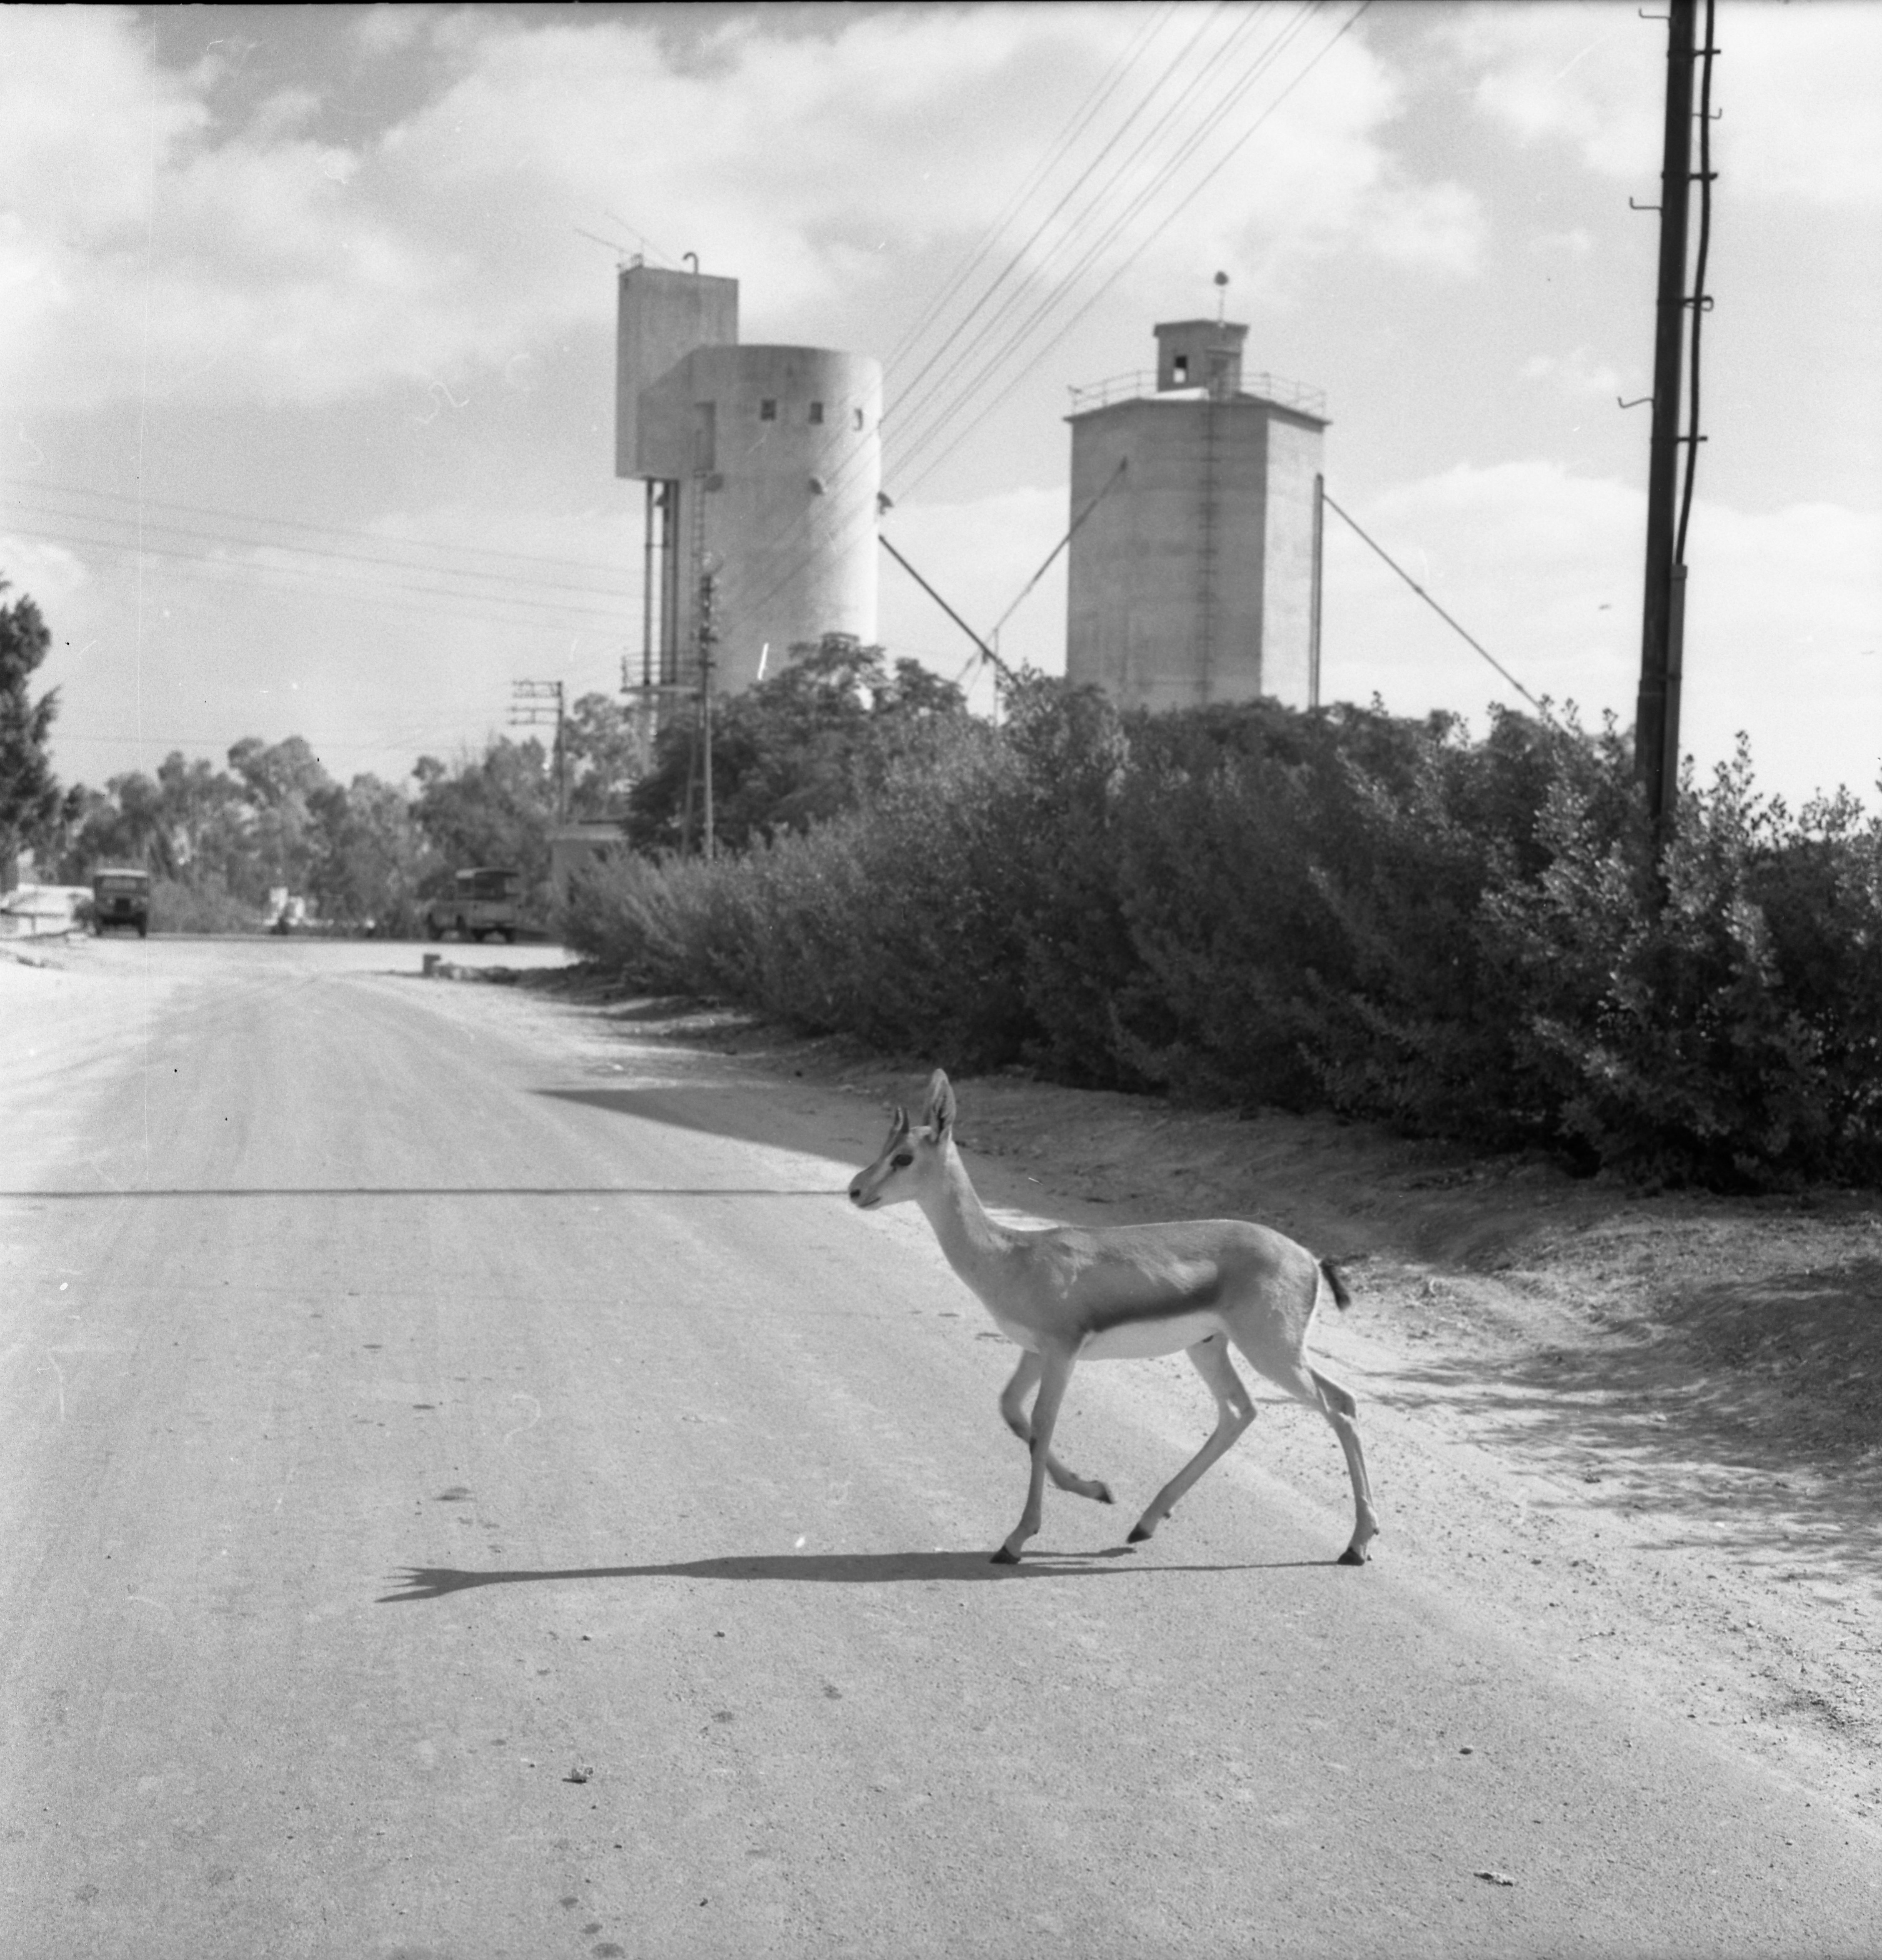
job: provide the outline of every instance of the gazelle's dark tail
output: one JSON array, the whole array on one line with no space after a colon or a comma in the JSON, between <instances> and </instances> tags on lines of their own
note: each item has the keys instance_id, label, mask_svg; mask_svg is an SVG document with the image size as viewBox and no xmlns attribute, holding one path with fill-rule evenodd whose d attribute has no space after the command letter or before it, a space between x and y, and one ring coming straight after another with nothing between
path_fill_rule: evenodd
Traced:
<instances>
[{"instance_id":1,"label":"gazelle's dark tail","mask_svg":"<svg viewBox=\"0 0 1882 1960\"><path fill-rule=\"evenodd\" d=\"M1334 1262L1331 1259L1321 1258L1318 1262L1320 1271L1327 1281L1337 1306L1343 1311L1350 1307L1351 1302L1350 1295Z\"/></svg>"}]
</instances>

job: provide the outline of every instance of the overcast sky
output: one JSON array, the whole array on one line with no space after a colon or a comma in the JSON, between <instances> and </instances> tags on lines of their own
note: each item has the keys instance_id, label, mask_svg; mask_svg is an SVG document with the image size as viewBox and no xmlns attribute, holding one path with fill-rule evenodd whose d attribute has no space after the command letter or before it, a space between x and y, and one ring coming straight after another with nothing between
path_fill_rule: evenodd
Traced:
<instances>
[{"instance_id":1,"label":"overcast sky","mask_svg":"<svg viewBox=\"0 0 1882 1960\"><path fill-rule=\"evenodd\" d=\"M56 632L60 772L94 783L180 748L215 757L243 735L308 737L334 774L402 775L421 750L448 756L503 724L513 679L611 691L639 639L640 486L612 476L614 279L623 252L739 278L743 339L854 348L887 361L889 535L981 631L1005 612L1067 524L1067 387L1149 364L1153 323L1213 312L1220 270L1249 365L1326 391L1328 489L1534 692L1631 721L1638 669L1647 409L1653 281L1658 165L1665 28L1627 4L1269 6L0 8L0 572L39 600ZM1703 450L1691 535L1684 746L1709 766L1748 732L1761 784L1798 800L1844 782L1873 800L1882 742L1882 4L1721 4ZM1327 697L1470 716L1511 691L1336 521L1329 521L1324 672ZM882 634L892 650L958 674L973 648L893 565L884 565ZM1063 670L1063 559L1006 625L1007 656Z\"/></svg>"}]
</instances>

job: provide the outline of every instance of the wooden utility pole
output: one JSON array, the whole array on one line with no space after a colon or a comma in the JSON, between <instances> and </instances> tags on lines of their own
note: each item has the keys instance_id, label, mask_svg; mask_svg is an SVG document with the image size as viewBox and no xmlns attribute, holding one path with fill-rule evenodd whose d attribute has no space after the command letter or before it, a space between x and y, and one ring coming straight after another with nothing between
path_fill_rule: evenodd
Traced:
<instances>
[{"instance_id":1,"label":"wooden utility pole","mask_svg":"<svg viewBox=\"0 0 1882 1960\"><path fill-rule=\"evenodd\" d=\"M552 772L555 787L556 818L558 823L567 822L567 775L564 732L564 684L561 681L513 681L508 725L523 727L553 725Z\"/></svg>"},{"instance_id":2,"label":"wooden utility pole","mask_svg":"<svg viewBox=\"0 0 1882 1960\"><path fill-rule=\"evenodd\" d=\"M1680 710L1686 569L1678 552L1679 465L1688 269L1688 234L1692 167L1696 0L1669 0L1667 53L1641 671L1636 726L1635 771L1645 791L1657 860L1667 835L1678 781Z\"/></svg>"},{"instance_id":3,"label":"wooden utility pole","mask_svg":"<svg viewBox=\"0 0 1882 1960\"><path fill-rule=\"evenodd\" d=\"M1321 648L1324 565L1324 556L1325 492L1324 473L1316 473L1314 481L1314 501L1311 539L1311 592L1309 630L1308 707L1316 710L1321 705Z\"/></svg>"},{"instance_id":4,"label":"wooden utility pole","mask_svg":"<svg viewBox=\"0 0 1882 1960\"><path fill-rule=\"evenodd\" d=\"M702 754L704 815L703 843L704 854L709 861L716 854L712 715L714 673L714 649L717 637L714 622L715 582L714 572L708 568L701 574L698 588L697 635L700 693L700 737Z\"/></svg>"}]
</instances>

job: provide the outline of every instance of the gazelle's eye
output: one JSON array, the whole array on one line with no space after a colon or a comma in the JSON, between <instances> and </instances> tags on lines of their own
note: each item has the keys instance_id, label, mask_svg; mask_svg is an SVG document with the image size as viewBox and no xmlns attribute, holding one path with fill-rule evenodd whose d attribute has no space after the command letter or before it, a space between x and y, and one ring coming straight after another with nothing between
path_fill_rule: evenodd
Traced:
<instances>
[{"instance_id":1,"label":"gazelle's eye","mask_svg":"<svg viewBox=\"0 0 1882 1960\"><path fill-rule=\"evenodd\" d=\"M907 1168L911 1165L913 1160L912 1153L901 1153L892 1159L892 1167L898 1169Z\"/></svg>"}]
</instances>

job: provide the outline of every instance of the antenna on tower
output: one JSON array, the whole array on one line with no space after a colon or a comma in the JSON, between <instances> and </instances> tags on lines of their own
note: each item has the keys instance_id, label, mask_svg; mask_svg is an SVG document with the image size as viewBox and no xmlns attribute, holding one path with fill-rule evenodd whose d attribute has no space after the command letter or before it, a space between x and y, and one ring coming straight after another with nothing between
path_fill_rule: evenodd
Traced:
<instances>
[{"instance_id":1,"label":"antenna on tower","mask_svg":"<svg viewBox=\"0 0 1882 1960\"><path fill-rule=\"evenodd\" d=\"M635 264L641 263L641 256L619 241L586 230L577 225L571 228L579 236L607 247L616 254L618 266L624 267L631 262Z\"/></svg>"}]
</instances>

